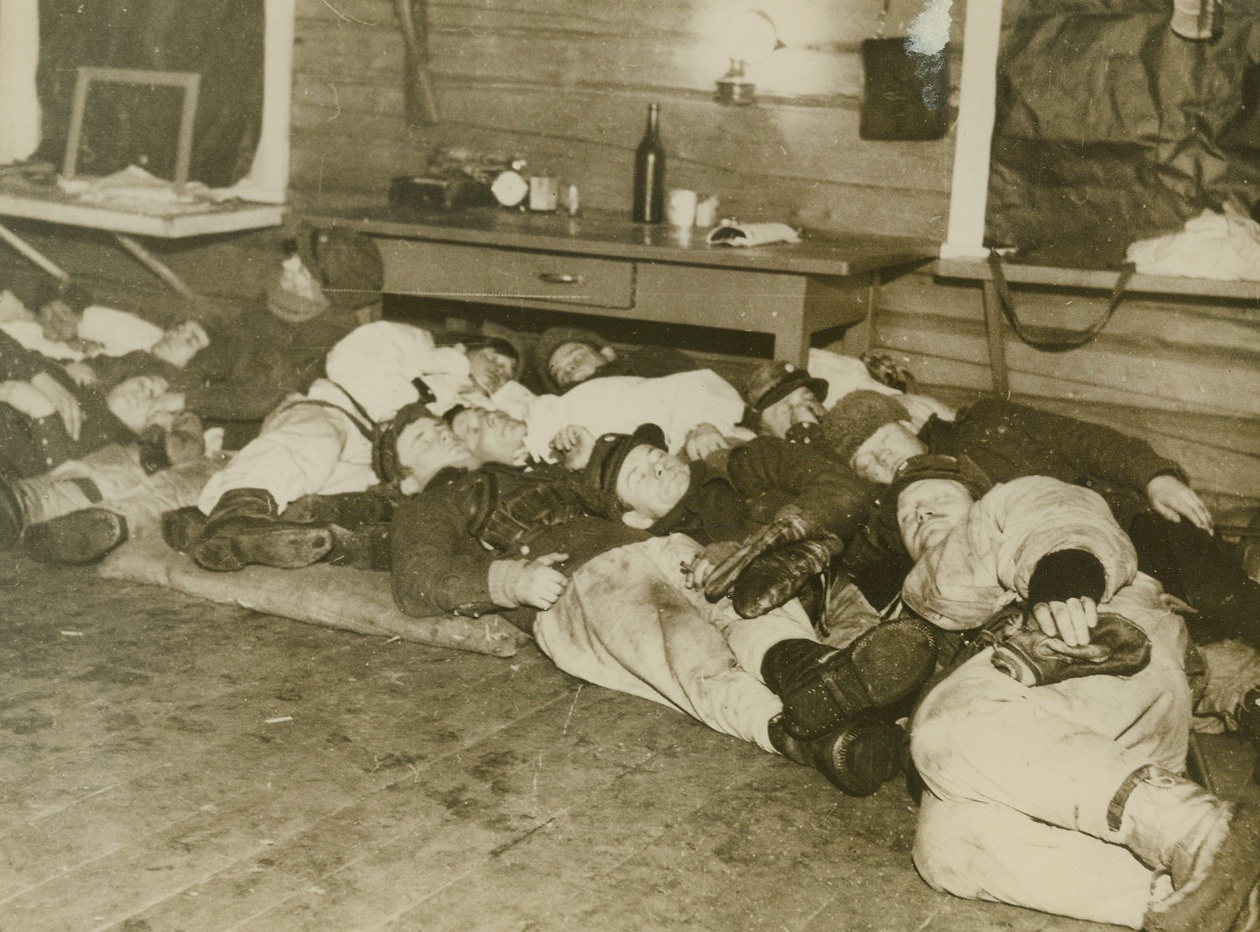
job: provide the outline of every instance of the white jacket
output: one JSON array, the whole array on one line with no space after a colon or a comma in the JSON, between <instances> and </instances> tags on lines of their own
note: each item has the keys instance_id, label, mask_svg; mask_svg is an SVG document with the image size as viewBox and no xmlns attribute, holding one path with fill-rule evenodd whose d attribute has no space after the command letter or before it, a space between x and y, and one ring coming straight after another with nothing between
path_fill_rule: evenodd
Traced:
<instances>
[{"instance_id":1,"label":"white jacket","mask_svg":"<svg viewBox=\"0 0 1260 932\"><path fill-rule=\"evenodd\" d=\"M1136 578L1137 560L1131 541L1116 522L1104 500L1095 492L1046 477L1032 476L997 485L972 507L964 519L936 546L921 557L903 584L902 598L909 607L934 624L950 630L967 630L983 624L1001 607L1028 594L1028 584L1039 559L1053 552L1069 549L1085 550L1098 558L1105 570L1106 586L1102 601L1106 602Z\"/></svg>"}]
</instances>

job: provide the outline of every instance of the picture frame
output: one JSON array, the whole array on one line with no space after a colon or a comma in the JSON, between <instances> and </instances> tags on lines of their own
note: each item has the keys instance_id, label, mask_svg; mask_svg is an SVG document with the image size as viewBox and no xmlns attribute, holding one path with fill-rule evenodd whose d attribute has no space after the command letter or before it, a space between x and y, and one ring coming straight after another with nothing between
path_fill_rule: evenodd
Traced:
<instances>
[{"instance_id":1,"label":"picture frame","mask_svg":"<svg viewBox=\"0 0 1260 932\"><path fill-rule=\"evenodd\" d=\"M175 171L173 181L178 187L186 184L189 177L194 127L200 89L201 77L199 73L83 66L78 68L62 172L63 179L75 178L88 99L93 84L119 84L146 87L175 87L183 90L181 114L176 147Z\"/></svg>"}]
</instances>

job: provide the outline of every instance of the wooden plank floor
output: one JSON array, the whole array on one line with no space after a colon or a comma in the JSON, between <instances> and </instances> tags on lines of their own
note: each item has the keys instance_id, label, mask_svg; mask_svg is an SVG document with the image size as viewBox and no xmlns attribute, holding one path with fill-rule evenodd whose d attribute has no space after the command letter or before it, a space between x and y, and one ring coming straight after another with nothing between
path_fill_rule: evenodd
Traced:
<instances>
[{"instance_id":1,"label":"wooden plank floor","mask_svg":"<svg viewBox=\"0 0 1260 932\"><path fill-rule=\"evenodd\" d=\"M169 591L98 579L90 570L41 567L15 553L0 553L3 630L0 655L0 931L25 932L92 930L472 930L625 929L919 930L925 932L1084 930L1097 927L1012 908L962 901L930 891L910 866L915 805L899 782L864 800L846 799L817 775L646 702L582 684L557 671L531 646L509 661L323 629L188 598ZM1252 757L1230 738L1208 745L1220 781L1237 790Z\"/></svg>"}]
</instances>

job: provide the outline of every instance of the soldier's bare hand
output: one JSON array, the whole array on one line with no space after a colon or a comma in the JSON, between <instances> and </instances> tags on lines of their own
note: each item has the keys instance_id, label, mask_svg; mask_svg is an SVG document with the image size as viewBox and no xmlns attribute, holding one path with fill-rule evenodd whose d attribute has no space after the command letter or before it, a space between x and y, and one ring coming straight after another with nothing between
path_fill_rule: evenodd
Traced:
<instances>
[{"instance_id":1,"label":"soldier's bare hand","mask_svg":"<svg viewBox=\"0 0 1260 932\"><path fill-rule=\"evenodd\" d=\"M568 585L568 578L553 566L568 559L568 554L560 553L552 553L527 563L517 584L516 599L521 604L542 610L549 609L558 599Z\"/></svg>"},{"instance_id":2,"label":"soldier's bare hand","mask_svg":"<svg viewBox=\"0 0 1260 932\"><path fill-rule=\"evenodd\" d=\"M1097 624L1097 608L1095 602L1088 598L1073 598L1068 600L1043 603L1039 603L1033 607L1032 616L1045 635L1053 637L1058 637L1068 645L1075 647L1087 644L1090 640L1090 632Z\"/></svg>"},{"instance_id":3,"label":"soldier's bare hand","mask_svg":"<svg viewBox=\"0 0 1260 932\"><path fill-rule=\"evenodd\" d=\"M689 461L695 462L704 460L712 454L720 450L729 449L730 444L726 437L713 425L709 423L702 423L691 429L684 442L684 450Z\"/></svg>"},{"instance_id":4,"label":"soldier's bare hand","mask_svg":"<svg viewBox=\"0 0 1260 932\"><path fill-rule=\"evenodd\" d=\"M1183 516L1192 523L1210 534L1213 528L1213 519L1210 511L1200 497L1187 485L1174 475L1164 474L1155 477L1149 481L1146 488L1148 500L1156 512L1169 521L1179 522Z\"/></svg>"},{"instance_id":5,"label":"soldier's bare hand","mask_svg":"<svg viewBox=\"0 0 1260 932\"><path fill-rule=\"evenodd\" d=\"M578 425L568 425L556 433L550 444L552 452L565 467L574 470L579 470L585 467L595 446L595 438L588 428Z\"/></svg>"}]
</instances>

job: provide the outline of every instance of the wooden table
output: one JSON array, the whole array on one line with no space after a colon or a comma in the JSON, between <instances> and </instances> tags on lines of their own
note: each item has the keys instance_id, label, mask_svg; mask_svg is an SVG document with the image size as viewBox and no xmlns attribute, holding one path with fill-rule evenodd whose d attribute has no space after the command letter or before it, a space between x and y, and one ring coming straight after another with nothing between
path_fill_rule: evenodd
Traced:
<instances>
[{"instance_id":1,"label":"wooden table","mask_svg":"<svg viewBox=\"0 0 1260 932\"><path fill-rule=\"evenodd\" d=\"M26 219L110 232L124 249L181 294L188 296L193 292L174 272L135 240L133 236L174 239L241 231L281 225L286 209L281 205L235 202L161 205L122 208L84 202L64 194L56 187L38 186L15 179L7 179L0 187L0 216ZM0 238L53 276L65 280L69 277L54 262L6 227L0 224Z\"/></svg>"},{"instance_id":2,"label":"wooden table","mask_svg":"<svg viewBox=\"0 0 1260 932\"><path fill-rule=\"evenodd\" d=\"M479 304L507 306L767 333L774 337L774 356L804 365L813 333L847 325L846 350L864 350L869 339L869 318L880 277L934 258L937 244L925 240L861 234L832 234L795 243L743 248L706 245L702 231L679 232L663 226L633 223L620 213L586 210L579 216L483 208L429 213L387 206L320 212L309 219L318 224L341 224L373 236L385 257L385 292Z\"/></svg>"}]
</instances>

